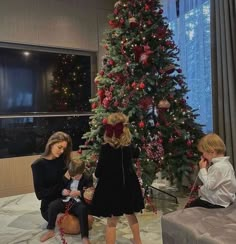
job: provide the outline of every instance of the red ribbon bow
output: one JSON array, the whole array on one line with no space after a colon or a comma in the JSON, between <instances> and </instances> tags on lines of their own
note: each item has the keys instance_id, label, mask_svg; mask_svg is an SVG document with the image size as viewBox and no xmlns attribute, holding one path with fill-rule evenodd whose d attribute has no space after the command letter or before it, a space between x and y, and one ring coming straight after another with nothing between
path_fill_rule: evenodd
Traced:
<instances>
[{"instance_id":1,"label":"red ribbon bow","mask_svg":"<svg viewBox=\"0 0 236 244\"><path fill-rule=\"evenodd\" d=\"M106 135L106 136L111 138L113 135L114 133L116 138L120 138L120 137L123 132L123 123L121 122L114 125L108 124L105 125Z\"/></svg>"}]
</instances>

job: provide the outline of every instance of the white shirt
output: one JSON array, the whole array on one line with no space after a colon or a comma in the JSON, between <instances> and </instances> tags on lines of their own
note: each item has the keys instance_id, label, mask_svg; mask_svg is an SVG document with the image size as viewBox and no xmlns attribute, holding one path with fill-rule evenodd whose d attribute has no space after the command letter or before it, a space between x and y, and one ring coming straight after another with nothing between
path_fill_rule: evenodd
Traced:
<instances>
[{"instance_id":1,"label":"white shirt","mask_svg":"<svg viewBox=\"0 0 236 244\"><path fill-rule=\"evenodd\" d=\"M74 190L75 192L78 188L79 182L79 180L77 180L73 179L70 185L70 190L73 191ZM68 202L71 198L72 197L68 196L66 198L61 201L65 202ZM80 202L80 199L78 198L73 198L78 202Z\"/></svg>"},{"instance_id":2,"label":"white shirt","mask_svg":"<svg viewBox=\"0 0 236 244\"><path fill-rule=\"evenodd\" d=\"M204 168L200 169L200 170L198 175L203 184L200 188L199 193L201 199L209 202L213 204L222 206L227 208L235 200L236 186L236 180L234 170L229 160L229 157L218 157L212 159L212 165L208 169Z\"/></svg>"}]
</instances>

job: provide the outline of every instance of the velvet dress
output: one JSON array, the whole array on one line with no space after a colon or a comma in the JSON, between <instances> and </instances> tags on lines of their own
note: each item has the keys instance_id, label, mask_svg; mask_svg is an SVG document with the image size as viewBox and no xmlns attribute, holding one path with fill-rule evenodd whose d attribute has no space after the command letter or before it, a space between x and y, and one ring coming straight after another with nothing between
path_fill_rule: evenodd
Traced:
<instances>
[{"instance_id":1,"label":"velvet dress","mask_svg":"<svg viewBox=\"0 0 236 244\"><path fill-rule=\"evenodd\" d=\"M124 214L132 214L136 212L140 212L144 207L144 200L142 194L141 187L138 180L135 170L133 166L133 162L132 158L135 156L135 152L131 146L127 146L119 148L114 148L108 144L104 144L101 148L99 158L95 172L95 176L99 179L94 193L92 204L92 214L96 216L108 217L115 216L121 216Z\"/></svg>"}]
</instances>

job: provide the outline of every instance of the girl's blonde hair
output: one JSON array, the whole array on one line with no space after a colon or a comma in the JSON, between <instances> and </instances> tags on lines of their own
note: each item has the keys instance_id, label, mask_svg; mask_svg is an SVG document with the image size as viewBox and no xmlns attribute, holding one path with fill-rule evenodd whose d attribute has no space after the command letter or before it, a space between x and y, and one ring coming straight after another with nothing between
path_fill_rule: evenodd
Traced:
<instances>
[{"instance_id":1,"label":"girl's blonde hair","mask_svg":"<svg viewBox=\"0 0 236 244\"><path fill-rule=\"evenodd\" d=\"M218 154L225 154L226 150L226 148L225 144L221 138L216 134L214 133L210 133L201 138L199 142L197 147L200 152L205 152L210 153L215 151Z\"/></svg>"},{"instance_id":2,"label":"girl's blonde hair","mask_svg":"<svg viewBox=\"0 0 236 244\"><path fill-rule=\"evenodd\" d=\"M131 144L131 135L130 131L128 127L128 123L129 121L128 117L124 114L120 112L116 112L118 113L113 113L108 116L107 120L107 124L113 125L113 126L119 123L122 123L123 125L123 131L121 135L117 138L115 135L115 133L113 133L112 137L107 136L107 134L105 130L104 137L104 143L107 143L116 148L118 148L122 146L127 146Z\"/></svg>"},{"instance_id":3,"label":"girl's blonde hair","mask_svg":"<svg viewBox=\"0 0 236 244\"><path fill-rule=\"evenodd\" d=\"M71 157L72 147L72 142L71 137L67 134L61 131L57 131L59 132L56 132L50 136L45 147L45 150L42 156L47 156L51 153L51 149L54 144L65 141L66 143L67 141L67 146L64 151L63 154L65 161L66 165L68 165L70 161Z\"/></svg>"}]
</instances>

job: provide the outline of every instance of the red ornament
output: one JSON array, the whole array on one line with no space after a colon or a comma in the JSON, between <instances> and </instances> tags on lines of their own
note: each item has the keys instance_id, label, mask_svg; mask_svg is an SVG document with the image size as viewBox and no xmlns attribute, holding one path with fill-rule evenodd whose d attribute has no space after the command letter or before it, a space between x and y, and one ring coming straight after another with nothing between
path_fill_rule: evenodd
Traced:
<instances>
[{"instance_id":1,"label":"red ornament","mask_svg":"<svg viewBox=\"0 0 236 244\"><path fill-rule=\"evenodd\" d=\"M118 107L119 104L118 101L115 101L114 104L115 107Z\"/></svg>"},{"instance_id":2,"label":"red ornament","mask_svg":"<svg viewBox=\"0 0 236 244\"><path fill-rule=\"evenodd\" d=\"M115 8L113 12L115 16L116 15L118 14L118 9Z\"/></svg>"},{"instance_id":3,"label":"red ornament","mask_svg":"<svg viewBox=\"0 0 236 244\"><path fill-rule=\"evenodd\" d=\"M148 20L147 23L148 26L152 25L152 21L150 20Z\"/></svg>"},{"instance_id":4,"label":"red ornament","mask_svg":"<svg viewBox=\"0 0 236 244\"><path fill-rule=\"evenodd\" d=\"M111 74L110 72L108 75L108 79L109 77L111 79L113 76L112 72Z\"/></svg>"},{"instance_id":5,"label":"red ornament","mask_svg":"<svg viewBox=\"0 0 236 244\"><path fill-rule=\"evenodd\" d=\"M102 70L98 73L102 76L104 75L104 70Z\"/></svg>"},{"instance_id":6,"label":"red ornament","mask_svg":"<svg viewBox=\"0 0 236 244\"><path fill-rule=\"evenodd\" d=\"M92 105L92 109L96 109L97 105L98 104L94 103Z\"/></svg>"},{"instance_id":7,"label":"red ornament","mask_svg":"<svg viewBox=\"0 0 236 244\"><path fill-rule=\"evenodd\" d=\"M142 81L139 85L140 90L141 89L144 89L145 87L145 85Z\"/></svg>"},{"instance_id":8,"label":"red ornament","mask_svg":"<svg viewBox=\"0 0 236 244\"><path fill-rule=\"evenodd\" d=\"M172 138L171 136L168 141L170 143L172 143L174 140L173 136Z\"/></svg>"},{"instance_id":9,"label":"red ornament","mask_svg":"<svg viewBox=\"0 0 236 244\"><path fill-rule=\"evenodd\" d=\"M166 46L170 46L168 47L172 46L172 41L168 40L165 42Z\"/></svg>"},{"instance_id":10,"label":"red ornament","mask_svg":"<svg viewBox=\"0 0 236 244\"><path fill-rule=\"evenodd\" d=\"M106 123L107 125L107 118L103 118L102 122L104 126Z\"/></svg>"},{"instance_id":11,"label":"red ornament","mask_svg":"<svg viewBox=\"0 0 236 244\"><path fill-rule=\"evenodd\" d=\"M140 121L138 125L139 127L140 128L144 128L145 124L143 121Z\"/></svg>"},{"instance_id":12,"label":"red ornament","mask_svg":"<svg viewBox=\"0 0 236 244\"><path fill-rule=\"evenodd\" d=\"M121 18L119 22L120 22L121 25L124 24L125 21L124 18Z\"/></svg>"},{"instance_id":13,"label":"red ornament","mask_svg":"<svg viewBox=\"0 0 236 244\"><path fill-rule=\"evenodd\" d=\"M104 108L108 109L107 108L109 107L110 103L110 99L107 97L106 96L103 100L103 103L102 101Z\"/></svg>"},{"instance_id":14,"label":"red ornament","mask_svg":"<svg viewBox=\"0 0 236 244\"><path fill-rule=\"evenodd\" d=\"M114 66L115 64L114 60L110 59L108 62L109 65Z\"/></svg>"},{"instance_id":15,"label":"red ornament","mask_svg":"<svg viewBox=\"0 0 236 244\"><path fill-rule=\"evenodd\" d=\"M149 11L150 10L150 6L146 4L145 3L145 8L144 6L145 11Z\"/></svg>"},{"instance_id":16,"label":"red ornament","mask_svg":"<svg viewBox=\"0 0 236 244\"><path fill-rule=\"evenodd\" d=\"M132 88L136 89L134 88L136 88L136 82L134 82L131 84Z\"/></svg>"},{"instance_id":17,"label":"red ornament","mask_svg":"<svg viewBox=\"0 0 236 244\"><path fill-rule=\"evenodd\" d=\"M193 153L191 151L187 151L186 155L188 158L192 158L193 157Z\"/></svg>"},{"instance_id":18,"label":"red ornament","mask_svg":"<svg viewBox=\"0 0 236 244\"><path fill-rule=\"evenodd\" d=\"M120 27L120 23L114 20L109 20L109 22L108 22L111 27L111 28L115 28Z\"/></svg>"},{"instance_id":19,"label":"red ornament","mask_svg":"<svg viewBox=\"0 0 236 244\"><path fill-rule=\"evenodd\" d=\"M190 140L187 141L187 146L191 147L190 146L192 145L192 141Z\"/></svg>"},{"instance_id":20,"label":"red ornament","mask_svg":"<svg viewBox=\"0 0 236 244\"><path fill-rule=\"evenodd\" d=\"M163 143L163 141L160 137L160 139L158 139L158 143L161 144Z\"/></svg>"},{"instance_id":21,"label":"red ornament","mask_svg":"<svg viewBox=\"0 0 236 244\"><path fill-rule=\"evenodd\" d=\"M103 89L99 89L97 92L98 95L100 99L101 102L104 98L105 93Z\"/></svg>"}]
</instances>

